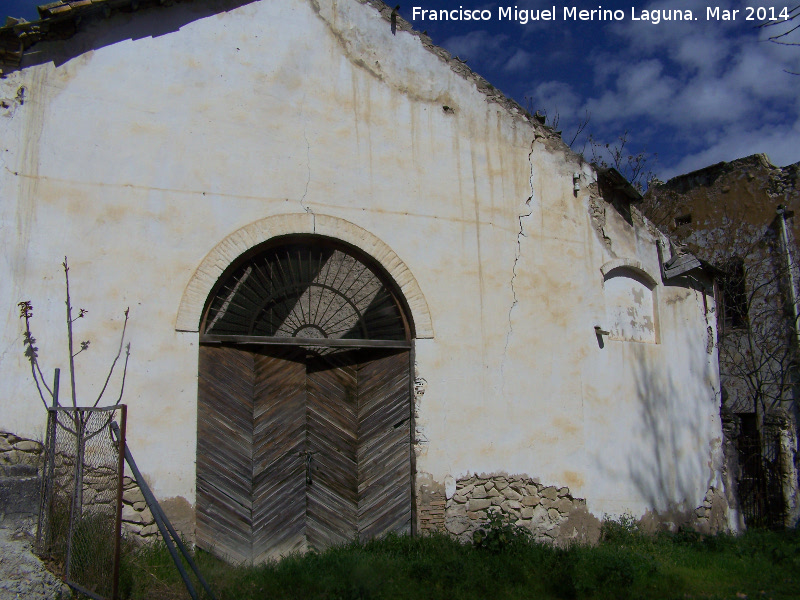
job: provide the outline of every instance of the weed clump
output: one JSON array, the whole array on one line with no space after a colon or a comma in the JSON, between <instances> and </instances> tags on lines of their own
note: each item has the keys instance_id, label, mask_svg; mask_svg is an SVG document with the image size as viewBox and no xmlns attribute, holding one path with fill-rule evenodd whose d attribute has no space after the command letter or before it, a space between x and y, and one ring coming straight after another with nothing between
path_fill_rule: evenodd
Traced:
<instances>
[{"instance_id":1,"label":"weed clump","mask_svg":"<svg viewBox=\"0 0 800 600\"><path fill-rule=\"evenodd\" d=\"M508 515L503 515L499 512L491 512L484 523L473 533L473 541L475 548L496 553L530 545L532 538L530 531L523 527L516 525Z\"/></svg>"}]
</instances>

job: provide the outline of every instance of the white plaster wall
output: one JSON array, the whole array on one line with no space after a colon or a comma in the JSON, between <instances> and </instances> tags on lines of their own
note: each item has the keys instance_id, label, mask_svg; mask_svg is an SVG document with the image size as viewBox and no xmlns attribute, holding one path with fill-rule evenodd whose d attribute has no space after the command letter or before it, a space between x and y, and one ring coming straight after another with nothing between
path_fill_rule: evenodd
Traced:
<instances>
[{"instance_id":1,"label":"white plaster wall","mask_svg":"<svg viewBox=\"0 0 800 600\"><path fill-rule=\"evenodd\" d=\"M415 344L419 375L428 381L417 425L427 442L420 447L416 468L440 481L474 472L524 473L571 489L595 514L633 512L684 500L694 508L718 477L719 443L716 355L706 353L706 314L698 291L658 285L655 290L660 343L608 341L600 349L593 327L606 317L601 266L615 259L636 259L651 273L659 273L654 239L642 226L635 229L606 207L609 251L589 219L590 168L541 137L521 117L493 102L406 31L392 37L388 22L371 7L355 2L256 2L220 14L203 14L202 3L143 12L96 24L66 43L36 47L36 53L64 51L61 59L21 69L0 82L0 97L13 99L20 85L27 89L24 105L12 101L0 115L0 229L5 249L0 263L2 332L0 343L0 428L41 437L45 418L23 356L17 301L34 302L34 328L44 368L67 367L61 261L68 254L74 304L90 311L76 326L76 339L92 339L91 349L77 357L79 403L92 403L116 349L123 310L130 305L129 340L133 346L124 399L129 406L129 444L159 497L182 496L193 502L196 430L197 333L176 331L179 310L198 267L219 243L243 227L276 215L347 221L385 243L412 274L427 311L431 330ZM581 193L572 194L572 173L581 171Z\"/></svg>"}]
</instances>

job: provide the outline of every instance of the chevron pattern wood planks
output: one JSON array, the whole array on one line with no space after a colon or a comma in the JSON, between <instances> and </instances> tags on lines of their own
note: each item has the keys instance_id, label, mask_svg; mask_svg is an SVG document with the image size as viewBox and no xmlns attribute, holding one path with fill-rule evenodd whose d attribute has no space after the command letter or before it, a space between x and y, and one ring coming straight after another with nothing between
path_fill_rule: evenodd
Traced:
<instances>
[{"instance_id":1,"label":"chevron pattern wood planks","mask_svg":"<svg viewBox=\"0 0 800 600\"><path fill-rule=\"evenodd\" d=\"M380 536L392 531L402 533L411 532L411 409L409 352L405 350L346 350L321 356L307 355L304 350L239 345L200 346L198 411L197 504L197 544L233 561L256 563L291 552Z\"/></svg>"}]
</instances>

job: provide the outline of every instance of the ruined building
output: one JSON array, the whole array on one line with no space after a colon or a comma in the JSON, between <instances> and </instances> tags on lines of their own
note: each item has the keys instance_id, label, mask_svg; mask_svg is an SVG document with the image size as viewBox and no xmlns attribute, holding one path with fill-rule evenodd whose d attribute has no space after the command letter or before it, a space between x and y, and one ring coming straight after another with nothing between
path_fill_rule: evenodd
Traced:
<instances>
[{"instance_id":1,"label":"ruined building","mask_svg":"<svg viewBox=\"0 0 800 600\"><path fill-rule=\"evenodd\" d=\"M753 470L753 461L775 471L775 486L780 479L794 480L786 494L776 487L776 494L787 496L780 506L773 506L771 515L753 514L766 511L767 506L756 506L748 494L768 495L765 490L748 490L749 483L745 480L740 491L746 514L752 522L774 519L792 525L798 518L795 468L798 365L798 235L800 224L795 212L800 208L800 163L781 168L773 166L765 155L761 154L714 165L674 178L663 184L651 186L645 198L644 209L651 219L694 255L717 267L720 373L724 416L728 419L729 436L738 444L738 468ZM793 439L785 441L786 464L781 466L775 447L781 429ZM740 473L740 478L769 478L769 473Z\"/></svg>"},{"instance_id":2,"label":"ruined building","mask_svg":"<svg viewBox=\"0 0 800 600\"><path fill-rule=\"evenodd\" d=\"M491 511L500 511L544 540L596 539L602 515L629 513L654 525L690 524L707 530L737 526L724 498L714 292L701 269L663 280L657 242L664 237L637 211L638 195L613 171L598 173L550 130L400 18L393 32L390 8L374 0L201 0L166 3L77 0L46 5L38 23L10 23L0 30L3 77L0 81L0 228L6 259L0 263L2 326L0 429L42 438L44 417L23 351L17 302L31 300L41 364L47 369L67 366L61 262L68 255L74 305L90 311L76 326L76 339L93 341L77 358L79 404L94 401L116 348L123 309L130 307L128 333L132 346L123 400L128 404L128 442L143 473L186 536L230 559L251 561L352 538L441 530L466 540Z\"/></svg>"}]
</instances>

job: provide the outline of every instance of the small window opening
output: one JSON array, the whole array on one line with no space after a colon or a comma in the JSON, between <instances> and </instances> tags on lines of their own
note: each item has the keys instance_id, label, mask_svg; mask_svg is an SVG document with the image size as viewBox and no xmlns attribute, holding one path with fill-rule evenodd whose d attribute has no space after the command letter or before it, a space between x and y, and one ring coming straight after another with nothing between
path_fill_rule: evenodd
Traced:
<instances>
[{"instance_id":1,"label":"small window opening","mask_svg":"<svg viewBox=\"0 0 800 600\"><path fill-rule=\"evenodd\" d=\"M686 214L675 218L675 228L680 227L686 225L691 224L692 220L692 214Z\"/></svg>"},{"instance_id":2,"label":"small window opening","mask_svg":"<svg viewBox=\"0 0 800 600\"><path fill-rule=\"evenodd\" d=\"M735 329L747 327L747 300L744 264L742 258L734 258L727 262L724 275L718 280L721 293L723 325L726 329Z\"/></svg>"}]
</instances>

